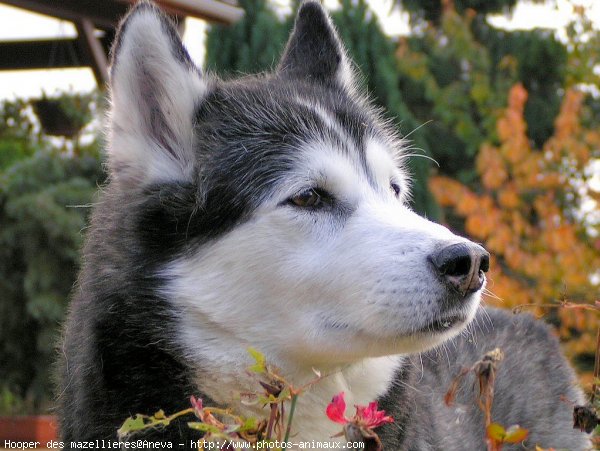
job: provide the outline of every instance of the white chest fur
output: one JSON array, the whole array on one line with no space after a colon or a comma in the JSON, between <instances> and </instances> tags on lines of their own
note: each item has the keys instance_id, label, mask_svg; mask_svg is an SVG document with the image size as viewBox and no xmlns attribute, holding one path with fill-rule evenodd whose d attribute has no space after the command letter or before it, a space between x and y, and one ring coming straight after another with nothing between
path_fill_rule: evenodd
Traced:
<instances>
[{"instance_id":1,"label":"white chest fur","mask_svg":"<svg viewBox=\"0 0 600 451\"><path fill-rule=\"evenodd\" d=\"M331 368L321 372L324 377L305 391L298 399L292 429L292 441L296 443L303 441L339 441L343 438L331 438L341 430L342 426L329 420L325 413L326 407L333 396L344 391L347 408L346 416L353 417L355 410L353 405L365 405L387 392L392 382L394 374L401 363L400 356L389 356L362 360L353 364L338 368ZM241 367L233 372L230 364L226 368L222 367L208 375L205 368L198 382L198 388L216 402L232 409L239 414L261 418L268 417L268 407L246 405L240 402L240 393L256 390L257 384ZM300 386L316 377L312 369L295 369L295 371L284 371L289 382Z\"/></svg>"}]
</instances>

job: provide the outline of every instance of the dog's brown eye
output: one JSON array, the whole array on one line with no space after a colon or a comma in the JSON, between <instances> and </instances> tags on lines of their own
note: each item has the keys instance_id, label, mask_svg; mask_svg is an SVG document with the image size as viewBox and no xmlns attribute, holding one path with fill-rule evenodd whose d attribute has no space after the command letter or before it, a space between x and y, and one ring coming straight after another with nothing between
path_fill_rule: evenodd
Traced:
<instances>
[{"instance_id":1,"label":"dog's brown eye","mask_svg":"<svg viewBox=\"0 0 600 451\"><path fill-rule=\"evenodd\" d=\"M321 205L323 201L324 193L319 190L312 188L310 188L303 191L290 199L291 203L299 207L309 208L312 207L317 207Z\"/></svg>"},{"instance_id":2,"label":"dog's brown eye","mask_svg":"<svg viewBox=\"0 0 600 451\"><path fill-rule=\"evenodd\" d=\"M390 188L396 197L399 197L401 189L400 188L399 184L395 183L396 182L391 182L390 184Z\"/></svg>"}]
</instances>

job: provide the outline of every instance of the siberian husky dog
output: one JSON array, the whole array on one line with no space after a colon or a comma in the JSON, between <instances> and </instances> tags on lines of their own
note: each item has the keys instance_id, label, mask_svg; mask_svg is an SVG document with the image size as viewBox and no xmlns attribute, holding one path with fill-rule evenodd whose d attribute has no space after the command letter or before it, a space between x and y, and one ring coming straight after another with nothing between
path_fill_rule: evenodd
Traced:
<instances>
[{"instance_id":1,"label":"siberian husky dog","mask_svg":"<svg viewBox=\"0 0 600 451\"><path fill-rule=\"evenodd\" d=\"M275 72L226 82L202 73L193 64L170 21L152 3L140 2L122 22L113 48L107 158L110 177L95 207L84 251L84 261L64 333L59 404L62 440L72 448L82 441L117 438L117 428L132 413L176 412L189 406L189 395L201 397L206 405L229 407L242 414L266 416L259 406L242 406L238 395L256 386L245 370L252 363L246 348L258 348L282 375L299 386L314 378L313 367L328 375L299 399L293 429L292 441L333 441L341 426L326 419L324 411L332 397L343 390L349 407L376 400L396 421L377 430L386 450L484 450L484 418L474 399L473 376L452 407L444 405L444 396L456 374L496 347L505 351L496 380L492 420L507 426L518 424L530 431L524 445L584 450L589 440L571 426L573 403L583 402L573 372L560 354L557 341L545 326L526 315L511 315L479 307L490 257L482 247L412 212L408 205L410 183L403 167L403 142L357 89L352 65L325 10L315 1L307 1L300 7L295 26ZM186 427L185 421L144 435L145 439L170 441L175 448L190 447L197 434ZM472 322L471 333L461 334Z\"/></svg>"}]
</instances>

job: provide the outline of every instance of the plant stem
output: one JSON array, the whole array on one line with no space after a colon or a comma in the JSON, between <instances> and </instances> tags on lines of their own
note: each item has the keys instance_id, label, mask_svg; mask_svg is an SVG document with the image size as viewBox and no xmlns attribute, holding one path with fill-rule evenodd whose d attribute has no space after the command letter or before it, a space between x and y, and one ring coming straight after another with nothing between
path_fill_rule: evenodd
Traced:
<instances>
[{"instance_id":1,"label":"plant stem","mask_svg":"<svg viewBox=\"0 0 600 451\"><path fill-rule=\"evenodd\" d=\"M592 388L592 392L590 402L593 406L596 396L597 392L597 381L600 375L600 328L599 326L597 333L596 350L595 354L594 377L594 382Z\"/></svg>"},{"instance_id":2,"label":"plant stem","mask_svg":"<svg viewBox=\"0 0 600 451\"><path fill-rule=\"evenodd\" d=\"M290 411L289 415L288 422L284 439L284 443L288 441L290 435L292 422L295 410L298 394L292 394L291 401Z\"/></svg>"},{"instance_id":3,"label":"plant stem","mask_svg":"<svg viewBox=\"0 0 600 451\"><path fill-rule=\"evenodd\" d=\"M270 415L267 427L267 435L266 437L269 441L272 437L272 433L273 429L277 416L277 412L278 406L276 403L272 403L273 404L270 404L271 408Z\"/></svg>"}]
</instances>

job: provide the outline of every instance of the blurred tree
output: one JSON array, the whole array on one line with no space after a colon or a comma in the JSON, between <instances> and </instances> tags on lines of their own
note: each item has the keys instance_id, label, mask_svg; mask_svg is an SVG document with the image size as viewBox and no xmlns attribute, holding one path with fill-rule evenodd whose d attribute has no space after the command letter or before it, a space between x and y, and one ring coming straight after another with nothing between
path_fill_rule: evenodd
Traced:
<instances>
[{"instance_id":1,"label":"blurred tree","mask_svg":"<svg viewBox=\"0 0 600 451\"><path fill-rule=\"evenodd\" d=\"M564 44L557 40L552 30L536 29L529 31L515 31L509 32L491 27L484 21L479 21L474 30L477 39L490 51L491 68L497 68L507 59L514 58L516 65L516 79L520 81L529 93L525 109L525 117L529 125L528 136L540 147L553 133L554 120L559 111L562 96L565 84L567 65L567 50ZM498 73L494 71L492 78Z\"/></svg>"},{"instance_id":2,"label":"blurred tree","mask_svg":"<svg viewBox=\"0 0 600 451\"><path fill-rule=\"evenodd\" d=\"M517 31L511 32L495 29L487 23L485 14L496 10L491 1L481 10L472 9L480 2L470 2L462 15L453 8L450 2L446 2L446 8L440 9L439 22L420 22L416 33L401 40L398 50L398 66L400 73L400 84L410 110L422 124L431 119L432 123L421 129L417 134L427 142L427 148L440 163L441 171L466 183L476 183L476 174L474 170L475 156L484 139L495 138L495 121L505 101L509 86L519 81L527 88L530 96L524 113L530 126L528 136L541 146L553 133L553 122L558 112L566 74L567 48L548 30ZM420 17L425 13L412 5L413 16ZM505 8L516 2L506 2ZM437 1L438 6L445 2Z\"/></svg>"},{"instance_id":3,"label":"blurred tree","mask_svg":"<svg viewBox=\"0 0 600 451\"><path fill-rule=\"evenodd\" d=\"M86 225L87 207L98 184L103 178L99 160L97 143L79 148L77 153L57 149L50 141L36 134L24 102L5 103L0 115L10 118L0 129L0 147L14 156L0 168L0 294L0 379L4 398L9 392L36 407L53 396L50 369L53 360L61 323L72 286L75 281L83 230Z\"/></svg>"},{"instance_id":4,"label":"blurred tree","mask_svg":"<svg viewBox=\"0 0 600 451\"><path fill-rule=\"evenodd\" d=\"M438 176L431 179L430 186L439 203L464 222L465 231L472 237L482 241L493 255L489 277L491 290L502 300L499 304L492 297L491 302L503 307L514 307L524 304L541 305L557 303L561 296L568 296L571 300L592 304L597 300L597 285L592 278L600 266L600 243L597 238L600 229L598 221L586 216L581 208L584 201L600 198L600 192L594 191L589 182L591 175L587 170L592 159L600 157L600 132L583 127L581 122L584 94L571 88L565 94L552 136L539 148L535 148L527 135L525 112L527 93L522 84L516 84L510 91L508 105L497 122L498 145L483 143L476 159L477 173L482 184L477 193L465 185L448 177ZM574 338L567 348L572 354L594 354L597 316L572 307L558 310L563 338Z\"/></svg>"},{"instance_id":5,"label":"blurred tree","mask_svg":"<svg viewBox=\"0 0 600 451\"><path fill-rule=\"evenodd\" d=\"M459 14L463 14L468 10L472 10L484 16L488 14L497 13L509 13L517 4L520 0L395 0L395 3L407 11L411 14L411 21L415 24L425 21L431 22L439 24L445 10L452 8L456 10ZM529 0L530 3L542 3L548 0Z\"/></svg>"},{"instance_id":6,"label":"blurred tree","mask_svg":"<svg viewBox=\"0 0 600 451\"><path fill-rule=\"evenodd\" d=\"M0 172L18 160L33 154L36 146L36 142L34 130L35 126L27 112L27 103L21 100L14 101L3 101L0 105Z\"/></svg>"},{"instance_id":7,"label":"blurred tree","mask_svg":"<svg viewBox=\"0 0 600 451\"><path fill-rule=\"evenodd\" d=\"M567 45L569 49L568 57L567 78L567 85L577 85L600 86L600 72L596 69L600 64L600 32L595 28L590 15L583 6L573 6L574 17L569 23L566 28L568 41Z\"/></svg>"},{"instance_id":8,"label":"blurred tree","mask_svg":"<svg viewBox=\"0 0 600 451\"><path fill-rule=\"evenodd\" d=\"M414 135L426 141L426 147L439 163L441 172L471 183L475 177L473 169L474 158L481 142L493 129L493 122L507 88L516 79L514 64L509 60L501 67L496 68L499 72L492 79L492 64L489 52L482 44L476 41L472 31L473 14L462 17L453 10L448 10L444 15L439 28L430 24L425 26L420 33L401 39L397 51L397 61L399 73L399 85L409 109L420 122L427 125L418 130Z\"/></svg>"},{"instance_id":9,"label":"blurred tree","mask_svg":"<svg viewBox=\"0 0 600 451\"><path fill-rule=\"evenodd\" d=\"M427 21L439 24L444 10L444 2L439 0L396 0L400 6L411 14L411 19L413 23L420 21ZM519 0L456 0L453 5L459 13L464 13L467 8L476 10L483 14L494 12L499 12L503 9L511 9Z\"/></svg>"},{"instance_id":10,"label":"blurred tree","mask_svg":"<svg viewBox=\"0 0 600 451\"><path fill-rule=\"evenodd\" d=\"M245 13L242 19L233 25L212 25L207 36L206 47L206 69L228 75L235 75L262 72L275 66L282 51L289 27L285 20L279 18L266 0L239 0L238 4L243 8Z\"/></svg>"}]
</instances>

